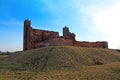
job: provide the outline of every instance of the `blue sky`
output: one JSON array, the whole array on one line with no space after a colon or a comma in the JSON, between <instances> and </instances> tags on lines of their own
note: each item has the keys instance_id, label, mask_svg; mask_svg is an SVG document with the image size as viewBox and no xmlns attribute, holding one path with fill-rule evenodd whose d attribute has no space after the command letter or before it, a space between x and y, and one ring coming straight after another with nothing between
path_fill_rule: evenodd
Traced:
<instances>
[{"instance_id":1,"label":"blue sky","mask_svg":"<svg viewBox=\"0 0 120 80\"><path fill-rule=\"evenodd\" d=\"M0 47L0 51L18 51L23 49L23 21L26 19L30 19L32 22L32 27L36 28L41 29L56 31L58 31L62 36L62 29L65 25L69 27L70 31L75 33L76 35L76 39L80 41L108 41L109 45L109 49L110 48L120 49L120 38L118 37L120 33L119 31L120 23L119 21L120 17L120 1L118 0L0 0Z\"/></svg>"}]
</instances>

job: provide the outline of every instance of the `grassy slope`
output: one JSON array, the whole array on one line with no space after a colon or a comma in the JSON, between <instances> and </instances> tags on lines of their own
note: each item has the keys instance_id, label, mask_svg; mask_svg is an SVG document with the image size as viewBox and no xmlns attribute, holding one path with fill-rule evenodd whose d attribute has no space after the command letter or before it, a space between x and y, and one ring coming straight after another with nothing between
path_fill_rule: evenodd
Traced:
<instances>
[{"instance_id":1,"label":"grassy slope","mask_svg":"<svg viewBox=\"0 0 120 80\"><path fill-rule=\"evenodd\" d=\"M95 48L90 48L72 47L47 47L49 48L44 48L32 50L25 51L21 52L17 52L14 54L10 55L3 60L0 64L0 80L4 80L11 79L11 80L16 79L23 79L27 80L31 79L33 80L37 79L44 80L83 80L118 80L120 79L119 74L120 76L120 53L114 50L103 49ZM97 65L96 62L102 63L102 65ZM39 72L30 71L32 70L36 70Z\"/></svg>"}]
</instances>

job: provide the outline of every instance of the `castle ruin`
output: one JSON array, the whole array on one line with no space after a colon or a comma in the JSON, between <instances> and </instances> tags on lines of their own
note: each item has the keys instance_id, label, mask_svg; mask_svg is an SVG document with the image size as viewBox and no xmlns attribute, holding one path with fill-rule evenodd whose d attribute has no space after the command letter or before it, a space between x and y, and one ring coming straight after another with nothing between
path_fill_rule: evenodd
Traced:
<instances>
[{"instance_id":1,"label":"castle ruin","mask_svg":"<svg viewBox=\"0 0 120 80\"><path fill-rule=\"evenodd\" d=\"M76 41L75 36L75 34L70 32L68 27L65 26L63 29L63 36L59 36L59 33L58 32L43 30L33 29L31 26L31 21L29 20L25 20L24 23L24 36L23 43L24 41L23 46L23 50L35 49L38 48L50 46L75 46L86 47L101 48L108 48L108 43L106 41L100 42L90 42L80 41Z\"/></svg>"}]
</instances>

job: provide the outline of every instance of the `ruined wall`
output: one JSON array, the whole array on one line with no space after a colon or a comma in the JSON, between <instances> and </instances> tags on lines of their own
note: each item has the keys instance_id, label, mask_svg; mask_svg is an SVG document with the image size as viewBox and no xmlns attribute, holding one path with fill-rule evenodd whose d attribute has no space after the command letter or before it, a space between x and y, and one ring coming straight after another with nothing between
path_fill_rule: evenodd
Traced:
<instances>
[{"instance_id":1,"label":"ruined wall","mask_svg":"<svg viewBox=\"0 0 120 80\"><path fill-rule=\"evenodd\" d=\"M59 33L57 32L44 30L32 29L31 25L31 21L27 20L25 20L24 23L24 50L32 49L37 48L36 46L37 44L46 40L48 40L54 38L58 38L59 37Z\"/></svg>"},{"instance_id":2,"label":"ruined wall","mask_svg":"<svg viewBox=\"0 0 120 80\"><path fill-rule=\"evenodd\" d=\"M59 37L59 36L58 32L48 31L42 30L32 29L31 37L32 35L32 41L39 42L40 42L50 39Z\"/></svg>"},{"instance_id":3,"label":"ruined wall","mask_svg":"<svg viewBox=\"0 0 120 80\"><path fill-rule=\"evenodd\" d=\"M73 33L71 33L70 36L70 38L73 42L73 44L76 44L77 42L75 38L75 34Z\"/></svg>"},{"instance_id":4,"label":"ruined wall","mask_svg":"<svg viewBox=\"0 0 120 80\"><path fill-rule=\"evenodd\" d=\"M97 48L95 47L100 48L108 48L108 43L105 41L101 42L91 42L92 47Z\"/></svg>"},{"instance_id":5,"label":"ruined wall","mask_svg":"<svg viewBox=\"0 0 120 80\"><path fill-rule=\"evenodd\" d=\"M86 41L82 42L78 41L75 45L74 43L75 46L87 47L100 48L108 48L108 43L104 41L102 42L84 42Z\"/></svg>"},{"instance_id":6,"label":"ruined wall","mask_svg":"<svg viewBox=\"0 0 120 80\"><path fill-rule=\"evenodd\" d=\"M26 50L33 49L42 47L51 46L75 46L86 47L101 48L108 48L108 43L104 41L102 42L88 42L82 41L84 42L78 41L76 41L75 36L75 34L70 32L69 33L69 28L65 26L63 29L63 36L60 37L58 32L43 30L33 29L31 26L31 21L29 20L25 20L24 23L24 39L23 39L24 41L23 46L24 44L23 49Z\"/></svg>"},{"instance_id":7,"label":"ruined wall","mask_svg":"<svg viewBox=\"0 0 120 80\"><path fill-rule=\"evenodd\" d=\"M38 48L42 47L55 46L72 46L73 45L73 41L71 39L59 38L52 38L54 39L50 39L36 44L35 47L37 48L40 47Z\"/></svg>"},{"instance_id":8,"label":"ruined wall","mask_svg":"<svg viewBox=\"0 0 120 80\"><path fill-rule=\"evenodd\" d=\"M31 34L31 38L32 40L31 41L33 48L38 48L36 46L37 44L46 40L48 40L54 38L58 38L59 37L59 33L58 32L48 31L42 30L32 29Z\"/></svg>"}]
</instances>

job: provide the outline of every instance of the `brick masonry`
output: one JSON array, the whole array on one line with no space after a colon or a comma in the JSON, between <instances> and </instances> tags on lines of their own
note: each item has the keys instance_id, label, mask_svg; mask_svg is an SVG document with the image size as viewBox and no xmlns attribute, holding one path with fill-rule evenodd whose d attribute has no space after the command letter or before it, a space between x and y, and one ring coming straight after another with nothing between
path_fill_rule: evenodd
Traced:
<instances>
[{"instance_id":1,"label":"brick masonry","mask_svg":"<svg viewBox=\"0 0 120 80\"><path fill-rule=\"evenodd\" d=\"M59 33L58 32L43 30L33 29L31 26L31 21L29 20L25 20L24 23L24 36L23 43L24 41L23 46L23 50L26 50L38 48L50 46L75 46L86 47L101 48L108 48L108 43L106 41L98 42L88 42L82 41L84 42L80 41L76 41L75 36L75 34L70 32L69 33L69 28L65 26L63 29L63 36L59 36Z\"/></svg>"}]
</instances>

